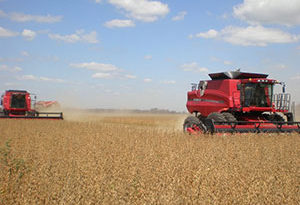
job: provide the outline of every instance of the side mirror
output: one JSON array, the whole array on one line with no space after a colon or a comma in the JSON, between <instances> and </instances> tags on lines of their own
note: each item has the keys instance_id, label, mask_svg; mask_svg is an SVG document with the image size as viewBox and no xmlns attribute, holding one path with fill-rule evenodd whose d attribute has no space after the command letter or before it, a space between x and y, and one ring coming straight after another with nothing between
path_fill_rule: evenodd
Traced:
<instances>
[{"instance_id":1,"label":"side mirror","mask_svg":"<svg viewBox=\"0 0 300 205\"><path fill-rule=\"evenodd\" d=\"M285 82L280 82L280 83L282 86L282 93L285 93L286 89L286 85Z\"/></svg>"},{"instance_id":2,"label":"side mirror","mask_svg":"<svg viewBox=\"0 0 300 205\"><path fill-rule=\"evenodd\" d=\"M237 90L241 90L241 84L237 84Z\"/></svg>"},{"instance_id":3,"label":"side mirror","mask_svg":"<svg viewBox=\"0 0 300 205\"><path fill-rule=\"evenodd\" d=\"M282 92L285 93L286 89L286 85L284 84L283 83Z\"/></svg>"}]
</instances>

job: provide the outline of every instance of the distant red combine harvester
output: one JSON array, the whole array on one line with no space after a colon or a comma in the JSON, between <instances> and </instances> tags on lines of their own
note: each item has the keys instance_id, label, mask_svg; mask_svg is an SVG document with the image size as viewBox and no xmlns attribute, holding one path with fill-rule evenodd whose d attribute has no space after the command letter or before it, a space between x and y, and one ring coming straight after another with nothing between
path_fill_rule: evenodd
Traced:
<instances>
[{"instance_id":1,"label":"distant red combine harvester","mask_svg":"<svg viewBox=\"0 0 300 205\"><path fill-rule=\"evenodd\" d=\"M47 108L54 105L60 105L55 101L44 101L36 102L36 96L34 96L32 100L32 95L28 92L24 90L7 90L1 97L1 103L2 107L0 113L0 118L16 118L39 119L63 119L63 113L61 112L45 112L41 110L46 110L42 108Z\"/></svg>"},{"instance_id":2,"label":"distant red combine harvester","mask_svg":"<svg viewBox=\"0 0 300 205\"><path fill-rule=\"evenodd\" d=\"M200 81L199 84L192 84L192 90L188 92L186 105L189 112L195 115L190 116L185 119L183 127L186 132L192 133L203 132L201 133L230 132L257 132L296 132L300 133L300 122L294 122L294 104L291 103L291 95L285 92L285 83L275 80L267 78L268 74L248 73L237 71L215 73L209 74L211 80ZM282 93L277 94L273 94L273 87L277 84L282 84Z\"/></svg>"}]
</instances>

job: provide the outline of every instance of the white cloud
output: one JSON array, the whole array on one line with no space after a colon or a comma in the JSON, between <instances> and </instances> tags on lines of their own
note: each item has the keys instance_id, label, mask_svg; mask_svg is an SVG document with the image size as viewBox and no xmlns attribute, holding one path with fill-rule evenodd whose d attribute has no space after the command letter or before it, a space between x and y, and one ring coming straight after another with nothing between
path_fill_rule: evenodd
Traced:
<instances>
[{"instance_id":1,"label":"white cloud","mask_svg":"<svg viewBox=\"0 0 300 205\"><path fill-rule=\"evenodd\" d=\"M93 43L98 43L99 41L97 39L97 32L95 31L93 31L87 34L82 35L81 38L82 41L85 42L95 44Z\"/></svg>"},{"instance_id":2,"label":"white cloud","mask_svg":"<svg viewBox=\"0 0 300 205\"><path fill-rule=\"evenodd\" d=\"M169 13L169 9L167 4L164 4L158 1L142 0L109 0L109 4L110 3L118 8L125 10L127 13L126 15L131 18L146 22L152 22L158 20L158 18L162 17Z\"/></svg>"},{"instance_id":3,"label":"white cloud","mask_svg":"<svg viewBox=\"0 0 300 205\"><path fill-rule=\"evenodd\" d=\"M126 73L125 78L132 79L136 79L137 77L133 75L127 74Z\"/></svg>"},{"instance_id":4,"label":"white cloud","mask_svg":"<svg viewBox=\"0 0 300 205\"><path fill-rule=\"evenodd\" d=\"M174 21L176 21L183 20L185 16L187 13L186 11L182 11L180 12L175 16L171 19Z\"/></svg>"},{"instance_id":5,"label":"white cloud","mask_svg":"<svg viewBox=\"0 0 300 205\"><path fill-rule=\"evenodd\" d=\"M12 71L18 72L24 70L20 67L16 66L12 68Z\"/></svg>"},{"instance_id":6,"label":"white cloud","mask_svg":"<svg viewBox=\"0 0 300 205\"><path fill-rule=\"evenodd\" d=\"M65 80L56 78L41 77L39 77L39 80L42 81L52 82L57 83L61 83L65 82Z\"/></svg>"},{"instance_id":7,"label":"white cloud","mask_svg":"<svg viewBox=\"0 0 300 205\"><path fill-rule=\"evenodd\" d=\"M0 37L11 37L19 35L18 34L17 32L14 32L4 28L0 26Z\"/></svg>"},{"instance_id":8,"label":"white cloud","mask_svg":"<svg viewBox=\"0 0 300 205\"><path fill-rule=\"evenodd\" d=\"M5 86L10 87L14 87L18 85L18 83L12 82L11 82L4 83Z\"/></svg>"},{"instance_id":9,"label":"white cloud","mask_svg":"<svg viewBox=\"0 0 300 205\"><path fill-rule=\"evenodd\" d=\"M95 3L101 3L102 0L95 0Z\"/></svg>"},{"instance_id":10,"label":"white cloud","mask_svg":"<svg viewBox=\"0 0 300 205\"><path fill-rule=\"evenodd\" d=\"M210 30L206 32L202 32L195 35L195 37L200 38L200 37L205 38L214 38L218 36L218 31L214 30L215 29L210 29Z\"/></svg>"},{"instance_id":11,"label":"white cloud","mask_svg":"<svg viewBox=\"0 0 300 205\"><path fill-rule=\"evenodd\" d=\"M0 65L0 71L8 70L8 66L6 65Z\"/></svg>"},{"instance_id":12,"label":"white cloud","mask_svg":"<svg viewBox=\"0 0 300 205\"><path fill-rule=\"evenodd\" d=\"M222 60L214 56L210 58L210 60L216 62L220 62Z\"/></svg>"},{"instance_id":13,"label":"white cloud","mask_svg":"<svg viewBox=\"0 0 300 205\"><path fill-rule=\"evenodd\" d=\"M245 28L241 27L234 27L230 26L225 28L221 31L223 39L228 42L236 45L249 46L266 46L267 44L274 43L288 43L297 42L299 39L299 37L282 31L277 29L267 28L260 26L249 26Z\"/></svg>"},{"instance_id":14,"label":"white cloud","mask_svg":"<svg viewBox=\"0 0 300 205\"><path fill-rule=\"evenodd\" d=\"M194 38L194 36L195 35L191 34L187 37L190 39Z\"/></svg>"},{"instance_id":15,"label":"white cloud","mask_svg":"<svg viewBox=\"0 0 300 205\"><path fill-rule=\"evenodd\" d=\"M300 74L298 74L292 77L290 78L293 80L300 80Z\"/></svg>"},{"instance_id":16,"label":"white cloud","mask_svg":"<svg viewBox=\"0 0 300 205\"><path fill-rule=\"evenodd\" d=\"M131 20L123 20L116 19L109 21L104 24L105 26L109 28L113 28L117 27L119 28L130 27L134 27L135 25L135 23Z\"/></svg>"},{"instance_id":17,"label":"white cloud","mask_svg":"<svg viewBox=\"0 0 300 205\"><path fill-rule=\"evenodd\" d=\"M108 94L118 96L122 93L109 89L104 89L103 91Z\"/></svg>"},{"instance_id":18,"label":"white cloud","mask_svg":"<svg viewBox=\"0 0 300 205\"><path fill-rule=\"evenodd\" d=\"M72 63L71 62L70 67L76 68L80 68L93 71L96 73L92 74L92 78L109 79L117 78L120 79L134 79L137 77L134 75L124 73L124 70L121 69L116 66L111 64L107 64L94 62L86 62L84 63Z\"/></svg>"},{"instance_id":19,"label":"white cloud","mask_svg":"<svg viewBox=\"0 0 300 205\"><path fill-rule=\"evenodd\" d=\"M24 75L20 77L19 80L29 80L34 81L45 82L60 83L65 83L66 81L62 79L57 78L41 77L36 76L32 75Z\"/></svg>"},{"instance_id":20,"label":"white cloud","mask_svg":"<svg viewBox=\"0 0 300 205\"><path fill-rule=\"evenodd\" d=\"M274 66L275 69L282 70L286 70L288 68L287 65L283 64L278 64Z\"/></svg>"},{"instance_id":21,"label":"white cloud","mask_svg":"<svg viewBox=\"0 0 300 205\"><path fill-rule=\"evenodd\" d=\"M22 56L27 57L31 55L26 51L22 51L21 54Z\"/></svg>"},{"instance_id":22,"label":"white cloud","mask_svg":"<svg viewBox=\"0 0 300 205\"><path fill-rule=\"evenodd\" d=\"M7 15L4 11L0 10L0 17L6 17Z\"/></svg>"},{"instance_id":23,"label":"white cloud","mask_svg":"<svg viewBox=\"0 0 300 205\"><path fill-rule=\"evenodd\" d=\"M208 38L208 36L210 36L210 38L219 38L223 40L232 44L246 46L265 46L272 43L289 43L296 42L299 40L299 36L293 35L289 33L287 33L278 29L266 28L262 26L256 26L240 27L228 26L223 29L219 32L215 32L219 35L209 35L206 36L209 32L197 34L196 36L199 37Z\"/></svg>"},{"instance_id":24,"label":"white cloud","mask_svg":"<svg viewBox=\"0 0 300 205\"><path fill-rule=\"evenodd\" d=\"M33 40L36 36L36 32L33 31L28 29L24 29L21 35L27 40L29 41Z\"/></svg>"},{"instance_id":25,"label":"white cloud","mask_svg":"<svg viewBox=\"0 0 300 205\"><path fill-rule=\"evenodd\" d=\"M1 10L0 11L0 17L3 17L8 18L13 21L20 22L30 22L47 23L54 23L59 22L62 20L63 16L54 16L47 14L49 15L36 15L26 14L15 12L11 13L7 13Z\"/></svg>"},{"instance_id":26,"label":"white cloud","mask_svg":"<svg viewBox=\"0 0 300 205\"><path fill-rule=\"evenodd\" d=\"M96 73L92 75L92 78L103 78L106 79L111 78L114 76L110 73Z\"/></svg>"},{"instance_id":27,"label":"white cloud","mask_svg":"<svg viewBox=\"0 0 300 205\"><path fill-rule=\"evenodd\" d=\"M85 34L86 33L82 30L78 30L80 31L77 31L73 34L66 35L54 34L48 34L49 38L56 40L63 41L67 43L85 42L88 43L96 43L100 42L97 39L97 32L95 31L93 31L89 33Z\"/></svg>"},{"instance_id":28,"label":"white cloud","mask_svg":"<svg viewBox=\"0 0 300 205\"><path fill-rule=\"evenodd\" d=\"M219 31L212 29L206 32L202 32L194 35L190 35L189 38L197 37L200 38L217 38L235 45L250 46L266 46L273 43L289 43L298 42L300 38L300 35L295 35L279 29L263 27L262 24L277 24L289 26L300 25L300 0L290 0L286 1L278 0L244 0L242 4L237 5L233 8L233 12L236 17L251 24L250 26L246 27L228 26Z\"/></svg>"},{"instance_id":29,"label":"white cloud","mask_svg":"<svg viewBox=\"0 0 300 205\"><path fill-rule=\"evenodd\" d=\"M59 22L61 21L63 17L61 16L54 16L48 15L44 16L40 15L34 15L19 13L13 12L15 13L8 14L9 18L13 21L22 22L28 22L32 21L40 23L54 23Z\"/></svg>"},{"instance_id":30,"label":"white cloud","mask_svg":"<svg viewBox=\"0 0 300 205\"><path fill-rule=\"evenodd\" d=\"M165 80L161 82L164 84L176 84L176 81L174 80Z\"/></svg>"},{"instance_id":31,"label":"white cloud","mask_svg":"<svg viewBox=\"0 0 300 205\"><path fill-rule=\"evenodd\" d=\"M49 36L51 39L63 41L69 43L74 43L80 41L81 38L76 34L64 35L65 36L58 34L49 34Z\"/></svg>"},{"instance_id":32,"label":"white cloud","mask_svg":"<svg viewBox=\"0 0 300 205\"><path fill-rule=\"evenodd\" d=\"M9 57L5 58L0 57L0 62L6 62L15 63L19 63L24 61L24 59L19 57L13 58Z\"/></svg>"},{"instance_id":33,"label":"white cloud","mask_svg":"<svg viewBox=\"0 0 300 205\"><path fill-rule=\"evenodd\" d=\"M224 13L222 16L223 19L227 19L231 16L227 13Z\"/></svg>"},{"instance_id":34,"label":"white cloud","mask_svg":"<svg viewBox=\"0 0 300 205\"><path fill-rule=\"evenodd\" d=\"M234 14L237 17L252 24L278 24L290 26L295 25L300 25L300 0L285 0L287 1L281 0L244 0L244 2L238 5L233 8Z\"/></svg>"},{"instance_id":35,"label":"white cloud","mask_svg":"<svg viewBox=\"0 0 300 205\"><path fill-rule=\"evenodd\" d=\"M134 75L126 74L125 75L117 71L113 71L111 72L98 72L93 74L92 77L93 78L108 79L112 79L116 78L121 79L134 79L138 78Z\"/></svg>"},{"instance_id":36,"label":"white cloud","mask_svg":"<svg viewBox=\"0 0 300 205\"><path fill-rule=\"evenodd\" d=\"M199 63L193 62L192 63L188 63L181 65L181 68L185 71L199 72L203 72L206 73L210 71L205 67L202 67L197 64Z\"/></svg>"},{"instance_id":37,"label":"white cloud","mask_svg":"<svg viewBox=\"0 0 300 205\"><path fill-rule=\"evenodd\" d=\"M145 58L143 59L148 60L152 60L152 56L151 55L147 55L143 57Z\"/></svg>"},{"instance_id":38,"label":"white cloud","mask_svg":"<svg viewBox=\"0 0 300 205\"><path fill-rule=\"evenodd\" d=\"M225 60L223 61L224 65L232 65L232 62L227 60Z\"/></svg>"},{"instance_id":39,"label":"white cloud","mask_svg":"<svg viewBox=\"0 0 300 205\"><path fill-rule=\"evenodd\" d=\"M152 82L152 79L148 78L145 78L144 81L146 83L148 83Z\"/></svg>"},{"instance_id":40,"label":"white cloud","mask_svg":"<svg viewBox=\"0 0 300 205\"><path fill-rule=\"evenodd\" d=\"M223 60L216 57L211 57L211 61L217 62L221 62L225 65L232 65L233 63L231 61L227 60Z\"/></svg>"},{"instance_id":41,"label":"white cloud","mask_svg":"<svg viewBox=\"0 0 300 205\"><path fill-rule=\"evenodd\" d=\"M0 65L0 71L4 71L15 72L19 72L23 70L21 67L17 66L12 66L4 65Z\"/></svg>"},{"instance_id":42,"label":"white cloud","mask_svg":"<svg viewBox=\"0 0 300 205\"><path fill-rule=\"evenodd\" d=\"M83 68L85 69L99 71L106 72L119 70L120 69L115 66L111 64L107 64L92 62L88 62L90 63L86 63L70 64L71 67L79 68Z\"/></svg>"},{"instance_id":43,"label":"white cloud","mask_svg":"<svg viewBox=\"0 0 300 205\"><path fill-rule=\"evenodd\" d=\"M33 75L24 75L20 78L24 80L38 80L36 79L38 78Z\"/></svg>"}]
</instances>

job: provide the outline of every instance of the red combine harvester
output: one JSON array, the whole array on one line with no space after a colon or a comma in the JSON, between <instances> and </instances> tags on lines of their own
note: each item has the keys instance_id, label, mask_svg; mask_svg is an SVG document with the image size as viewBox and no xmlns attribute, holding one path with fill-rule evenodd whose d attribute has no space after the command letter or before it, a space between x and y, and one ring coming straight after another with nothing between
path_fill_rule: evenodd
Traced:
<instances>
[{"instance_id":1,"label":"red combine harvester","mask_svg":"<svg viewBox=\"0 0 300 205\"><path fill-rule=\"evenodd\" d=\"M183 127L185 132L192 133L213 133L220 132L243 133L252 132L256 133L265 132L296 132L300 133L300 122L294 122L295 105L291 103L291 95L285 92L285 83L275 80L267 78L268 74L248 73L236 71L216 73L209 74L211 80L201 81L197 84L192 84L192 90L188 92L187 107L188 111L195 116L190 116L185 119ZM278 94L273 94L273 87L277 84L282 84L282 93Z\"/></svg>"},{"instance_id":2,"label":"red combine harvester","mask_svg":"<svg viewBox=\"0 0 300 205\"><path fill-rule=\"evenodd\" d=\"M1 104L2 106L0 114L0 118L18 118L39 119L63 119L63 113L61 112L40 112L35 109L36 96L33 97L33 100L31 94L24 90L7 90L1 97Z\"/></svg>"}]
</instances>

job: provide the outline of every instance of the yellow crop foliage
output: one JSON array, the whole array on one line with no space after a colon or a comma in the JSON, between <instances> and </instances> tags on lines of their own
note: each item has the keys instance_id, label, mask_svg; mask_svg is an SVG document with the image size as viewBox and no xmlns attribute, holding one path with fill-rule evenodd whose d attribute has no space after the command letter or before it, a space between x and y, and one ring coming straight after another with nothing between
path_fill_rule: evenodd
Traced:
<instances>
[{"instance_id":1,"label":"yellow crop foliage","mask_svg":"<svg viewBox=\"0 0 300 205\"><path fill-rule=\"evenodd\" d=\"M189 135L182 133L182 125L185 115L147 115L135 114L117 115L103 115L79 116L62 121L48 120L8 120L2 119L0 123L0 145L1 149L0 164L0 204L180 204L297 204L300 200L300 139L298 134L283 134L197 135Z\"/></svg>"}]
</instances>

